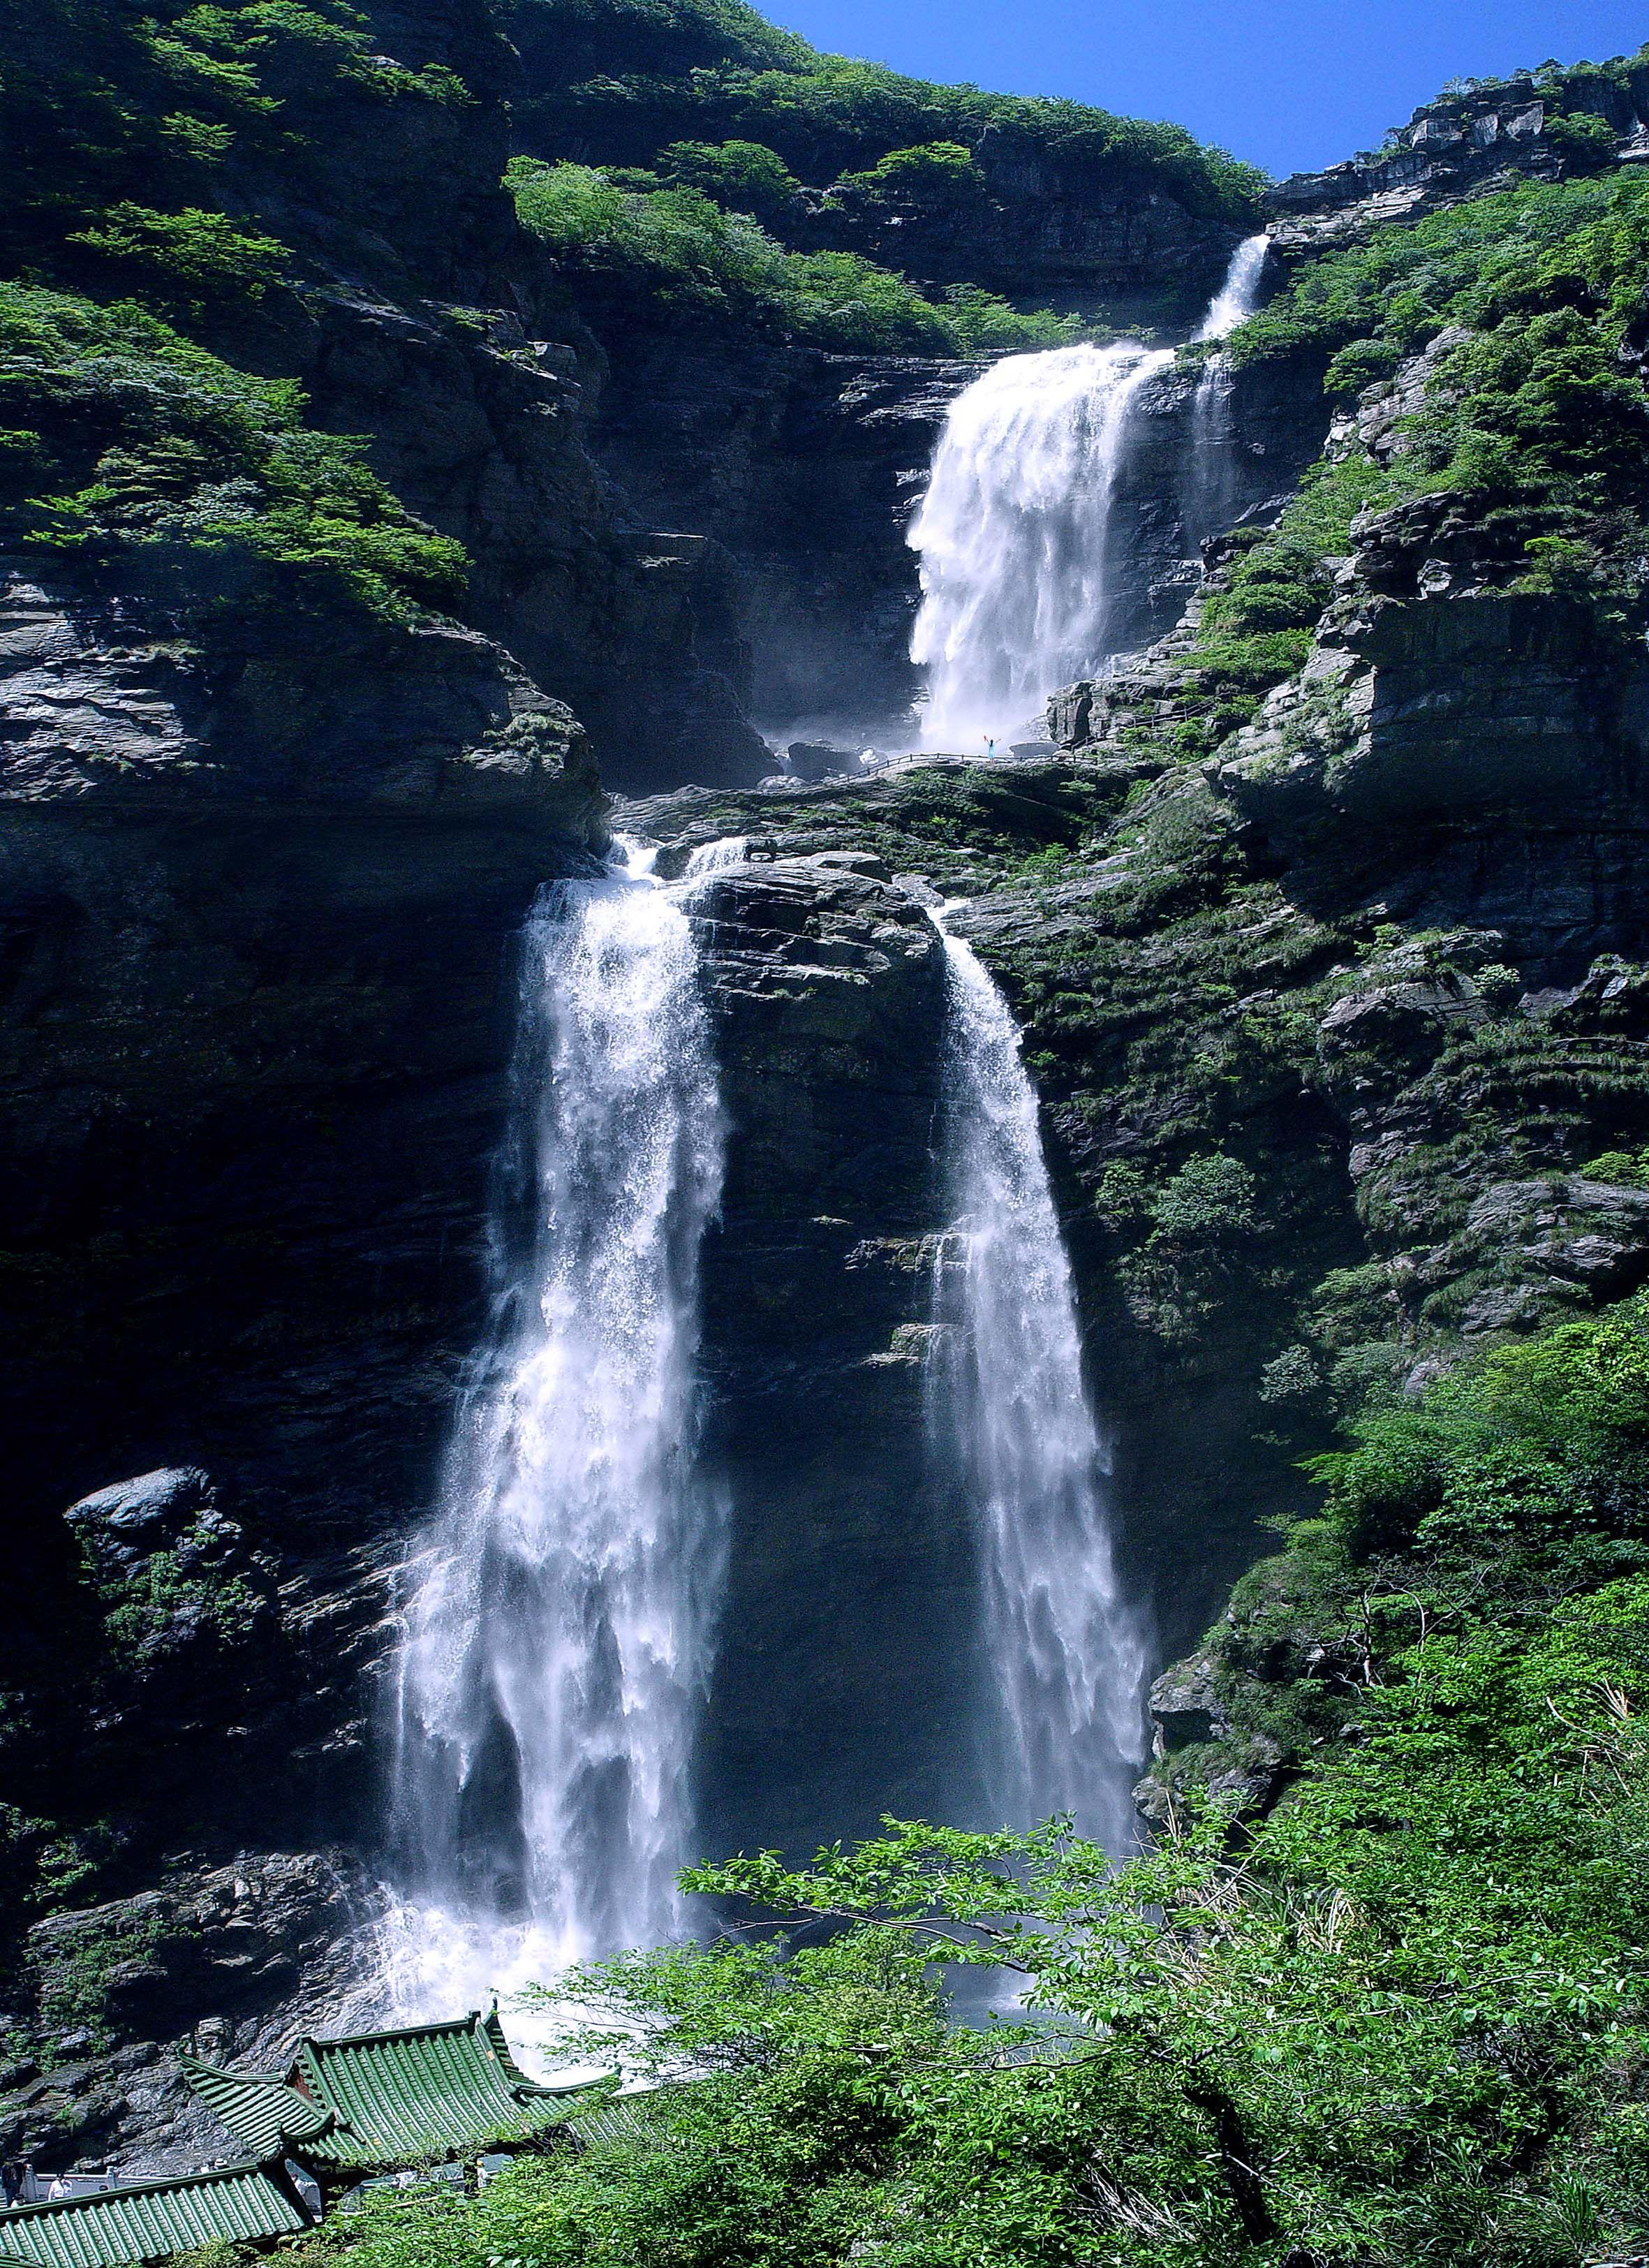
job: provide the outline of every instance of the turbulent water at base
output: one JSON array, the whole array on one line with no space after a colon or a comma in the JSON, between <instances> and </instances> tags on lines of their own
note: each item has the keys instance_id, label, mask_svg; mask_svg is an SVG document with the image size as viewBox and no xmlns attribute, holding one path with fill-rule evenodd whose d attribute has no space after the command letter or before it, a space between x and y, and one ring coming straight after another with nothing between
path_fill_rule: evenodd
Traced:
<instances>
[{"instance_id":1,"label":"turbulent water at base","mask_svg":"<svg viewBox=\"0 0 1649 2268\"><path fill-rule=\"evenodd\" d=\"M523 939L511 1130L494 1217L494 1325L453 1430L442 1508L425 1543L401 1652L394 1793L406 1901L391 1935L389 1990L403 2011L438 2014L622 1945L655 1943L681 1926L673 1881L690 1834L689 1747L712 1648L725 1550L723 1510L695 1469L697 1280L700 1241L719 1198L723 1121L693 929L676 892L616 866L600 879L551 885L535 904Z\"/></svg>"},{"instance_id":2,"label":"turbulent water at base","mask_svg":"<svg viewBox=\"0 0 1649 2268\"><path fill-rule=\"evenodd\" d=\"M1106 1499L1107 1458L1083 1382L1078 1314L1041 1142L1036 1099L1021 1058L1021 1039L1005 1002L968 943L948 934L945 1159L953 1227L943 1241L934 1278L934 1337L927 1371L928 1422L933 1452L957 1475L976 1524L984 1600L983 1653L995 1684L984 1726L983 1778L994 1820L1021 1827L1055 1812L1073 1812L1079 1828L1119 1852L1132 1838L1129 1791L1142 1760L1146 1637L1118 1591Z\"/></svg>"},{"instance_id":3,"label":"turbulent water at base","mask_svg":"<svg viewBox=\"0 0 1649 2268\"><path fill-rule=\"evenodd\" d=\"M909 541L919 554L922 597L910 652L927 674L920 736L924 747L969 753L1020 726L1057 687L1093 673L1118 649L1118 581L1126 566L1113 510L1134 416L1150 379L1174 362L1174 351L1127 343L1070 347L999 360L952 402ZM1230 440L1220 416L1229 373L1217 357L1200 380L1193 415L1192 516L1199 534L1217 526L1221 498L1213 487L1201 499L1196 484L1219 481L1217 452ZM1196 337L1220 339L1251 313L1268 243L1263 235L1241 244Z\"/></svg>"},{"instance_id":4,"label":"turbulent water at base","mask_svg":"<svg viewBox=\"0 0 1649 2268\"><path fill-rule=\"evenodd\" d=\"M1186 519L1195 530L1212 534L1226 526L1233 507L1236 469L1232 409L1233 374L1228 358L1217 353L1205 362L1193 400L1191 444L1186 477ZM1224 283L1195 337L1200 343L1223 341L1255 312L1270 239L1263 232L1244 240L1234 253Z\"/></svg>"},{"instance_id":5,"label":"turbulent water at base","mask_svg":"<svg viewBox=\"0 0 1649 2268\"><path fill-rule=\"evenodd\" d=\"M928 674L921 738L929 747L977 752L982 736L1005 734L1038 707L1049 689L1087 671L1107 650L1112 499L1131 401L1146 378L1172 360L1172 352L1126 345L1080 345L998 361L952 404L909 540L920 555L922 596L911 652Z\"/></svg>"}]
</instances>

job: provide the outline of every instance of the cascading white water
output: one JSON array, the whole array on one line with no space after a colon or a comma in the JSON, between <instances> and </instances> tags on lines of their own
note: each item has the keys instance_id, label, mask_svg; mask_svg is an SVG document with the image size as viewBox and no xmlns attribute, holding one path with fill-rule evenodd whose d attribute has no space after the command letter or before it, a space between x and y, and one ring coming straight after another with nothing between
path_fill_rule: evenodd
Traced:
<instances>
[{"instance_id":1,"label":"cascading white water","mask_svg":"<svg viewBox=\"0 0 1649 2268\"><path fill-rule=\"evenodd\" d=\"M1232 411L1233 371L1226 356L1215 354L1205 362L1194 395L1190 448L1184 493L1187 521L1195 532L1216 533L1229 522L1236 489ZM1195 337L1200 343L1223 341L1254 313L1270 246L1269 237L1262 232L1244 240L1233 253L1222 288L1212 301Z\"/></svg>"},{"instance_id":2,"label":"cascading white water","mask_svg":"<svg viewBox=\"0 0 1649 2268\"><path fill-rule=\"evenodd\" d=\"M1022 1061L1020 1036L1006 1003L969 945L944 931L948 974L945 1160L953 1226L940 1246L934 1285L935 1332L927 1372L930 1440L958 1476L977 1523L985 1608L984 1653L996 1686L983 1755L986 1792L997 1819L1021 1827L1056 1812L1073 1812L1079 1828L1120 1852L1130 1840L1130 1788L1142 1758L1146 1636L1118 1589L1106 1500L1107 1459L1085 1388L1075 1295L1042 1146L1036 1098Z\"/></svg>"},{"instance_id":3,"label":"cascading white water","mask_svg":"<svg viewBox=\"0 0 1649 2268\"><path fill-rule=\"evenodd\" d=\"M1268 254L1270 239L1262 232L1242 241L1234 251L1220 290L1211 301L1202 323L1194 336L1196 342L1223 341L1255 312L1259 284Z\"/></svg>"},{"instance_id":4,"label":"cascading white water","mask_svg":"<svg viewBox=\"0 0 1649 2268\"><path fill-rule=\"evenodd\" d=\"M1173 362L1174 353L1128 342L1102 348L1082 345L1004 358L952 401L909 541L920 555L921 602L912 637L912 659L927 672L920 736L924 747L973 754L1035 712L1052 688L1095 672L1122 644L1115 502L1133 422L1151 378ZM1221 447L1229 470L1228 369L1214 357L1200 379L1193 413L1190 517L1202 528L1218 524ZM1252 313L1269 242L1262 234L1240 246L1195 337L1221 339Z\"/></svg>"},{"instance_id":5,"label":"cascading white water","mask_svg":"<svg viewBox=\"0 0 1649 2268\"><path fill-rule=\"evenodd\" d=\"M394 1778L409 1896L391 1951L391 1992L408 2011L475 2005L478 1992L552 1975L570 1960L663 1939L681 1926L672 1876L688 1852L690 1741L710 1657L725 1550L722 1507L695 1469L698 1255L721 1188L724 1125L693 928L676 893L616 865L600 879L550 885L534 905L523 940L512 1118L495 1220L494 1326L454 1427L443 1497L406 1616Z\"/></svg>"},{"instance_id":6,"label":"cascading white water","mask_svg":"<svg viewBox=\"0 0 1649 2268\"><path fill-rule=\"evenodd\" d=\"M1036 708L1052 688L1093 669L1108 651L1111 504L1130 406L1146 378L1172 360L1172 350L1150 350L1132 342L1102 348L1082 344L996 363L952 403L909 541L921 556L922 601L913 636L912 656L928 673L921 738L928 747L975 751L981 738L1008 732Z\"/></svg>"}]
</instances>

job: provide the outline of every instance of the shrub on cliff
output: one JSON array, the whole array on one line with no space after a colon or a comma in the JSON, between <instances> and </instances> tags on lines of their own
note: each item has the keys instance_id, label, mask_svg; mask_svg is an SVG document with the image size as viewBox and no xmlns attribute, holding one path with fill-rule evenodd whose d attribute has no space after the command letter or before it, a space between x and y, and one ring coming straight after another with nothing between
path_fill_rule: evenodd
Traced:
<instances>
[{"instance_id":1,"label":"shrub on cliff","mask_svg":"<svg viewBox=\"0 0 1649 2268\"><path fill-rule=\"evenodd\" d=\"M254 564L333 602L341 598L395 619L423 605L449 603L463 587L463 551L414 519L363 462L363 443L305 429L298 387L239 372L129 302L106 307L69 294L0 284L0 512L12 541L73 553L90 563L139 555L173 571L178 596L197 600L245 582L235 563Z\"/></svg>"},{"instance_id":2,"label":"shrub on cliff","mask_svg":"<svg viewBox=\"0 0 1649 2268\"><path fill-rule=\"evenodd\" d=\"M728 209L697 188L650 186L652 176L613 176L596 167L516 159L507 175L522 222L556 251L574 279L620 278L662 308L733 313L759 322L771 335L802 339L843 350L947 355L1060 343L1079 334L1077 322L1045 313L1022 314L988 292L962 286L936 303L922 296L904 278L852 253L789 253L748 214Z\"/></svg>"},{"instance_id":3,"label":"shrub on cliff","mask_svg":"<svg viewBox=\"0 0 1649 2268\"><path fill-rule=\"evenodd\" d=\"M912 200L924 203L965 207L984 193L984 178L967 145L954 142L939 141L888 151L871 168L843 174L835 186L838 190L855 190L878 202Z\"/></svg>"},{"instance_id":4,"label":"shrub on cliff","mask_svg":"<svg viewBox=\"0 0 1649 2268\"><path fill-rule=\"evenodd\" d=\"M687 141L674 144L660 152L655 163L658 178L666 182L697 189L730 211L745 212L769 225L783 222L795 210L801 188L778 155L762 144L733 139L718 145Z\"/></svg>"}]
</instances>

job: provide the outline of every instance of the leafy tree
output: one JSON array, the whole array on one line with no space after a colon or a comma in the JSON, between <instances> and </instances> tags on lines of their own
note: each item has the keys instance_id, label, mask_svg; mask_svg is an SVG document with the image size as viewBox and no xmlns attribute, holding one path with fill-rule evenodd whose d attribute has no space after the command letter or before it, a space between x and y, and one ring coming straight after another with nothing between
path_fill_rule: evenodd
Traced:
<instances>
[{"instance_id":1,"label":"leafy tree","mask_svg":"<svg viewBox=\"0 0 1649 2268\"><path fill-rule=\"evenodd\" d=\"M941 140L890 151L867 170L843 174L836 188L856 190L879 199L912 198L925 202L967 203L984 192L984 177L968 146L956 142Z\"/></svg>"},{"instance_id":2,"label":"leafy tree","mask_svg":"<svg viewBox=\"0 0 1649 2268\"><path fill-rule=\"evenodd\" d=\"M717 145L688 141L674 144L660 151L655 164L662 178L700 190L727 209L749 213L764 221L780 221L795 208L801 187L777 153L761 144L733 140Z\"/></svg>"}]
</instances>

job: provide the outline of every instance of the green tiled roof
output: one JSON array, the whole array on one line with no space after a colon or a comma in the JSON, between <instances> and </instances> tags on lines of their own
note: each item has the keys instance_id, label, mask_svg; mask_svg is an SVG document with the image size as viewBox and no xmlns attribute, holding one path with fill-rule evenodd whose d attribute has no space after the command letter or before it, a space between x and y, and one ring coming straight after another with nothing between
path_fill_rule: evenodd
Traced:
<instances>
[{"instance_id":1,"label":"green tiled roof","mask_svg":"<svg viewBox=\"0 0 1649 2268\"><path fill-rule=\"evenodd\" d=\"M217 2240L246 2241L297 2232L310 2223L285 2190L259 2167L240 2164L202 2175L128 2185L97 2193L0 2210L0 2261L33 2263L35 2268L123 2268Z\"/></svg>"},{"instance_id":2,"label":"green tiled roof","mask_svg":"<svg viewBox=\"0 0 1649 2268\"><path fill-rule=\"evenodd\" d=\"M567 2121L569 2131L585 2146L626 2143L647 2139L656 2125L668 2093L680 2093L679 2082L674 2088L653 2087L622 2095L608 2095L571 2113Z\"/></svg>"},{"instance_id":3,"label":"green tiled roof","mask_svg":"<svg viewBox=\"0 0 1649 2268\"><path fill-rule=\"evenodd\" d=\"M226 2072L188 2055L178 2061L192 2090L243 2145L261 2160L282 2154L288 2149L310 2144L333 2124L333 2115L279 2079Z\"/></svg>"},{"instance_id":4,"label":"green tiled roof","mask_svg":"<svg viewBox=\"0 0 1649 2268\"><path fill-rule=\"evenodd\" d=\"M356 2168L396 2166L525 2141L569 2115L569 2100L615 2084L615 2079L534 2083L513 2063L496 2011L445 2022L331 2040L304 2037L284 2080L231 2073L185 2058L184 2069L192 2087L245 2146L269 2157L289 2147L309 2164Z\"/></svg>"}]
</instances>

